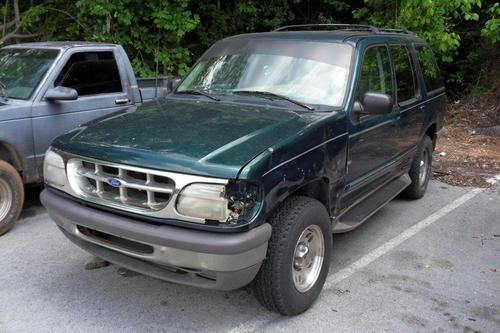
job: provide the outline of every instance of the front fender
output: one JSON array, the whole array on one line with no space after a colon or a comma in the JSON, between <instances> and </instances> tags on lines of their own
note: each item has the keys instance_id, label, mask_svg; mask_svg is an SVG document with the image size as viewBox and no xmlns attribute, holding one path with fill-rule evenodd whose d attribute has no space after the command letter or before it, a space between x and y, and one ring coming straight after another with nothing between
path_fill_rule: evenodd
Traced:
<instances>
[{"instance_id":1,"label":"front fender","mask_svg":"<svg viewBox=\"0 0 500 333\"><path fill-rule=\"evenodd\" d=\"M312 126L310 126L278 146L270 148L246 165L238 178L252 180L261 184L265 192L264 204L259 219L263 220L280 204L291 195L308 184L320 180L325 180L328 185L328 197L326 205L331 215L336 215L338 193L343 190L346 172L348 135L345 117L340 112L333 116L324 118Z\"/></svg>"}]
</instances>

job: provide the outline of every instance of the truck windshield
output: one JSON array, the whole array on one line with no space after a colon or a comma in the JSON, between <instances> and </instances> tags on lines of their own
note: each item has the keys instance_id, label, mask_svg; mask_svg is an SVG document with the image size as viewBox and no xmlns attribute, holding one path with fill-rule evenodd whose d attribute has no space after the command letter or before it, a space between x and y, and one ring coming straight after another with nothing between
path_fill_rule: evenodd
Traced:
<instances>
[{"instance_id":1,"label":"truck windshield","mask_svg":"<svg viewBox=\"0 0 500 333\"><path fill-rule=\"evenodd\" d=\"M5 97L20 99L29 99L34 91L57 56L60 51L53 49L39 49L17 48L5 48L0 50L0 80L4 85Z\"/></svg>"},{"instance_id":2,"label":"truck windshield","mask_svg":"<svg viewBox=\"0 0 500 333\"><path fill-rule=\"evenodd\" d=\"M328 42L314 42L291 40L242 39L230 39L216 44L205 53L176 91L200 91L216 95L235 95L245 91L249 93L254 92L266 92L283 96L305 104L324 105L336 107L340 107L343 103L346 92L352 49L351 45ZM255 98L264 95L254 94Z\"/></svg>"}]
</instances>

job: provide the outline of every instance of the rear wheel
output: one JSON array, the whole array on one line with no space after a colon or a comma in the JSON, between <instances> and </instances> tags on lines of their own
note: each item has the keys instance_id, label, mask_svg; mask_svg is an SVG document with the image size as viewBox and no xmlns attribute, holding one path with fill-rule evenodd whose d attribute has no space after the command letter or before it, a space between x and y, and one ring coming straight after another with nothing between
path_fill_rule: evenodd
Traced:
<instances>
[{"instance_id":1,"label":"rear wheel","mask_svg":"<svg viewBox=\"0 0 500 333\"><path fill-rule=\"evenodd\" d=\"M296 315L308 309L317 298L322 288L328 273L332 246L332 236L331 225L328 214L325 208L319 201L306 197L297 197L288 198L278 209L270 220L273 227L273 231L269 245L267 258L263 264L254 282L254 286L258 300L268 309L284 315Z\"/></svg>"},{"instance_id":2,"label":"rear wheel","mask_svg":"<svg viewBox=\"0 0 500 333\"><path fill-rule=\"evenodd\" d=\"M431 139L425 134L420 144L413 162L409 173L412 183L404 190L402 195L410 199L418 199L424 196L427 186L432 174L432 157L433 145Z\"/></svg>"},{"instance_id":3,"label":"rear wheel","mask_svg":"<svg viewBox=\"0 0 500 333\"><path fill-rule=\"evenodd\" d=\"M0 236L6 233L15 223L21 212L24 201L24 189L22 180L16 169L6 162L0 160Z\"/></svg>"}]
</instances>

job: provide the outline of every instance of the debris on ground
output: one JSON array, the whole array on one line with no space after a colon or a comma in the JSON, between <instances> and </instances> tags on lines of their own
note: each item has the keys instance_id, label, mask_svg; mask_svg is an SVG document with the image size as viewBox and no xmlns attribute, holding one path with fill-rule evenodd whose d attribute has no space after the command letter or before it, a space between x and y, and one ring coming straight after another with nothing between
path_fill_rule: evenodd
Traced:
<instances>
[{"instance_id":1,"label":"debris on ground","mask_svg":"<svg viewBox=\"0 0 500 333\"><path fill-rule=\"evenodd\" d=\"M433 164L433 178L451 185L460 186L470 186L487 188L492 186L488 179L500 173L500 87L496 87L491 93L486 96L467 97L458 102L448 103L449 112L446 116L442 137L438 141L434 155Z\"/></svg>"},{"instance_id":2,"label":"debris on ground","mask_svg":"<svg viewBox=\"0 0 500 333\"><path fill-rule=\"evenodd\" d=\"M93 257L91 260L85 263L85 270L93 270L109 266L110 264L111 263L103 259L97 257Z\"/></svg>"}]
</instances>

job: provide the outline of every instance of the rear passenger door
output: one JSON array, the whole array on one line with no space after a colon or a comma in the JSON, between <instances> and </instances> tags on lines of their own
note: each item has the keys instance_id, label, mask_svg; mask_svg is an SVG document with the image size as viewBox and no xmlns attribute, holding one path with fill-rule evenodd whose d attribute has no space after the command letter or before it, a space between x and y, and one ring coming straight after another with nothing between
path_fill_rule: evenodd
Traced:
<instances>
[{"instance_id":1,"label":"rear passenger door","mask_svg":"<svg viewBox=\"0 0 500 333\"><path fill-rule=\"evenodd\" d=\"M398 139L395 143L400 154L408 153L410 156L420 139L420 135L424 121L425 104L422 104L422 95L417 80L415 66L412 60L410 50L406 44L391 44L389 46L393 68L395 76L396 90L396 100L398 111L400 118L400 128L398 134Z\"/></svg>"},{"instance_id":2,"label":"rear passenger door","mask_svg":"<svg viewBox=\"0 0 500 333\"><path fill-rule=\"evenodd\" d=\"M68 50L58 64L58 69L48 77L44 90L34 103L32 111L33 132L36 157L40 168L43 160L43 155L53 139L59 135L82 124L104 115L127 108L131 103L126 84L122 78L126 77L125 73L119 73L124 70L119 68L117 60L118 55L113 49L94 51L84 51L80 48L74 51ZM75 89L78 93L78 99L67 101L48 101L43 97L47 90L58 86L62 86Z\"/></svg>"},{"instance_id":3,"label":"rear passenger door","mask_svg":"<svg viewBox=\"0 0 500 333\"><path fill-rule=\"evenodd\" d=\"M425 87L425 106L424 125L436 124L438 130L441 128L443 120L443 112L445 100L445 90L440 72L436 62L432 51L429 46L422 44L415 44L414 47L416 58L418 61L420 69L419 73L421 73L422 86ZM422 133L428 128L422 128Z\"/></svg>"}]
</instances>

